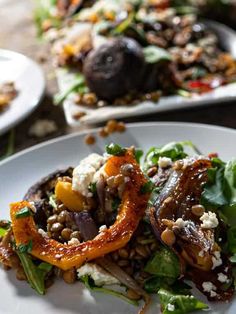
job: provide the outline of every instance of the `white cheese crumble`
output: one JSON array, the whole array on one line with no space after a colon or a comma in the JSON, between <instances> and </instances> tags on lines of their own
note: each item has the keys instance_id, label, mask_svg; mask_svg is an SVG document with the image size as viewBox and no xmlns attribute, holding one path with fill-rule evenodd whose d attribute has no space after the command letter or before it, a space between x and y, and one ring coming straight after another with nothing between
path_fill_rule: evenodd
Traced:
<instances>
[{"instance_id":1,"label":"white cheese crumble","mask_svg":"<svg viewBox=\"0 0 236 314\"><path fill-rule=\"evenodd\" d=\"M72 189L79 192L83 195L87 197L91 197L93 195L92 194L89 190L89 185L94 182L96 182L101 174L101 169L99 172L99 170L104 164L106 160L106 158L98 154L94 153L93 153L81 161L79 165L75 168L73 172L72 185ZM100 175L96 174L98 171ZM103 167L103 172L105 172L104 169Z\"/></svg>"},{"instance_id":2,"label":"white cheese crumble","mask_svg":"<svg viewBox=\"0 0 236 314\"><path fill-rule=\"evenodd\" d=\"M200 250L202 251L199 251L198 255L199 257L203 257L204 255L204 250Z\"/></svg>"},{"instance_id":3,"label":"white cheese crumble","mask_svg":"<svg viewBox=\"0 0 236 314\"><path fill-rule=\"evenodd\" d=\"M170 158L164 157L160 157L158 161L158 166L162 168L166 168L172 165L172 160Z\"/></svg>"},{"instance_id":4,"label":"white cheese crumble","mask_svg":"<svg viewBox=\"0 0 236 314\"><path fill-rule=\"evenodd\" d=\"M100 266L93 263L87 263L81 267L77 269L77 274L78 278L80 278L86 275L89 275L94 281L97 286L119 284L119 281L114 277L106 271L101 267Z\"/></svg>"},{"instance_id":5,"label":"white cheese crumble","mask_svg":"<svg viewBox=\"0 0 236 314\"><path fill-rule=\"evenodd\" d=\"M40 228L39 227L38 232L41 236L46 238L47 236L48 238L48 234L42 229Z\"/></svg>"},{"instance_id":6,"label":"white cheese crumble","mask_svg":"<svg viewBox=\"0 0 236 314\"><path fill-rule=\"evenodd\" d=\"M107 226L106 225L102 225L101 227L100 225L99 232L99 233L103 232L107 230Z\"/></svg>"},{"instance_id":7,"label":"white cheese crumble","mask_svg":"<svg viewBox=\"0 0 236 314\"><path fill-rule=\"evenodd\" d=\"M204 282L202 283L203 291L210 293L211 298L212 297L215 297L217 295L215 291L216 290L216 286L211 282Z\"/></svg>"},{"instance_id":8,"label":"white cheese crumble","mask_svg":"<svg viewBox=\"0 0 236 314\"><path fill-rule=\"evenodd\" d=\"M175 222L175 226L176 225L180 228L184 228L187 224L188 226L189 221L186 220L186 221L181 218L178 218Z\"/></svg>"},{"instance_id":9,"label":"white cheese crumble","mask_svg":"<svg viewBox=\"0 0 236 314\"><path fill-rule=\"evenodd\" d=\"M228 283L229 281L228 277L224 274L222 273L218 273L218 281L220 281L222 283Z\"/></svg>"},{"instance_id":10,"label":"white cheese crumble","mask_svg":"<svg viewBox=\"0 0 236 314\"><path fill-rule=\"evenodd\" d=\"M204 228L208 229L212 228L216 228L218 226L218 222L219 223L215 213L214 213L210 211L209 212L205 212L200 218L200 219L202 222L201 227Z\"/></svg>"},{"instance_id":11,"label":"white cheese crumble","mask_svg":"<svg viewBox=\"0 0 236 314\"><path fill-rule=\"evenodd\" d=\"M76 245L80 244L80 242L77 238L74 238L70 239L67 243L70 245Z\"/></svg>"},{"instance_id":12,"label":"white cheese crumble","mask_svg":"<svg viewBox=\"0 0 236 314\"><path fill-rule=\"evenodd\" d=\"M172 304L168 303L167 306L167 310L173 312L171 311L175 311L175 306Z\"/></svg>"},{"instance_id":13,"label":"white cheese crumble","mask_svg":"<svg viewBox=\"0 0 236 314\"><path fill-rule=\"evenodd\" d=\"M46 119L39 119L30 127L29 131L29 135L34 136L38 138L42 138L50 134L55 132L58 129L56 124L55 121Z\"/></svg>"},{"instance_id":14,"label":"white cheese crumble","mask_svg":"<svg viewBox=\"0 0 236 314\"><path fill-rule=\"evenodd\" d=\"M219 251L215 251L213 254L215 255L212 257L212 262L213 264L212 269L214 269L222 264L222 262L221 255Z\"/></svg>"}]
</instances>

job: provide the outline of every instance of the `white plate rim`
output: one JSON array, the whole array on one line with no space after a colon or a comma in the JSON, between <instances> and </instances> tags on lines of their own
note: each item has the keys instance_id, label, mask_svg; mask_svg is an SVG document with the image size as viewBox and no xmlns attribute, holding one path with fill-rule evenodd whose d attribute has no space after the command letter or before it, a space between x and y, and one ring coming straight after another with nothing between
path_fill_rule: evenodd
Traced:
<instances>
[{"instance_id":1,"label":"white plate rim","mask_svg":"<svg viewBox=\"0 0 236 314\"><path fill-rule=\"evenodd\" d=\"M158 126L158 125L162 126L166 126L168 127L169 125L178 127L180 126L184 126L190 128L197 128L197 127L214 130L219 131L226 131L232 133L236 135L236 129L231 128L223 126L214 125L201 123L183 122L179 121L178 122L166 121L152 121L150 122L144 122L126 123L126 128L139 127ZM92 129L75 132L54 138L32 146L14 154L11 156L1 161L0 162L0 167L4 165L5 164L33 151L37 150L41 148L52 144L55 143L61 142L68 139L84 135L97 133L100 129L101 128L94 128Z\"/></svg>"}]
</instances>

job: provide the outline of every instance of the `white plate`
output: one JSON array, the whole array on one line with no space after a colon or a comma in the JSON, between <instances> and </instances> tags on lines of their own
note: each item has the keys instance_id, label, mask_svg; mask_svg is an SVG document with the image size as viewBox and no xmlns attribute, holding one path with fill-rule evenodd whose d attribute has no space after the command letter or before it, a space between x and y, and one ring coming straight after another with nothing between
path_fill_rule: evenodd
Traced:
<instances>
[{"instance_id":1,"label":"white plate","mask_svg":"<svg viewBox=\"0 0 236 314\"><path fill-rule=\"evenodd\" d=\"M141 147L146 151L153 145L161 145L171 141L192 140L203 153L218 152L223 159L227 160L236 156L236 131L224 128L204 125L180 123L151 123L147 124L138 124L130 125L124 134L116 134L106 139L100 139L95 146L85 146L84 141L84 134L75 134L57 139L31 148L0 163L0 176L1 180L0 191L0 198L1 218L8 218L8 203L20 200L30 186L42 177L57 169L77 165L80 160L92 151L101 152L106 144L112 141L125 146L132 145ZM112 297L98 293L91 293L80 284L68 285L59 281L49 289L45 297L39 296L24 282L17 281L13 272L6 272L0 269L0 287L1 291L0 314L18 314L22 313L33 314L39 314L43 313L52 314L103 314L107 313L114 314L128 313L132 314L137 313L138 309ZM236 300L229 304L210 305L213 310L207 313L215 313L236 314ZM155 300L149 313L155 314L159 312L159 303ZM205 301L205 298L201 295L201 299Z\"/></svg>"},{"instance_id":2,"label":"white plate","mask_svg":"<svg viewBox=\"0 0 236 314\"><path fill-rule=\"evenodd\" d=\"M83 123L93 124L105 121L109 119L136 116L180 109L202 106L208 106L221 102L223 106L225 102L236 98L236 83L232 83L215 89L211 92L200 95L193 96L190 98L185 98L181 96L171 96L161 97L159 101L155 103L148 101L141 102L137 105L129 106L110 106L99 108L87 108L74 103L74 96L73 94L64 101L63 106L66 119L67 122L70 126L75 127ZM218 35L220 43L226 51L229 51L236 59L236 33L228 27L216 22L204 20L204 23ZM71 86L74 79L74 74L66 71L67 70L57 70L57 77L59 89L61 91L67 90L69 86ZM81 111L87 113L79 120L74 119L74 114Z\"/></svg>"},{"instance_id":3,"label":"white plate","mask_svg":"<svg viewBox=\"0 0 236 314\"><path fill-rule=\"evenodd\" d=\"M4 50L0 49L0 84L9 81L13 81L18 92L17 96L6 109L4 112L0 113L0 134L5 132L21 121L33 111L37 106L44 92L45 88L45 82L42 70L36 63L27 57L21 54L12 51Z\"/></svg>"}]
</instances>

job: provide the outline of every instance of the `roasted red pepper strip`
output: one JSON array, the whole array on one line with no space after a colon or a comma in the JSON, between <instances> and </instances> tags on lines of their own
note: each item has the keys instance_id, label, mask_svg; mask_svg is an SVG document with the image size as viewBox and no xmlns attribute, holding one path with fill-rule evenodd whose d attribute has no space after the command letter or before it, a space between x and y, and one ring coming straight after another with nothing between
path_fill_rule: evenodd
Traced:
<instances>
[{"instance_id":1,"label":"roasted red pepper strip","mask_svg":"<svg viewBox=\"0 0 236 314\"><path fill-rule=\"evenodd\" d=\"M107 161L105 170L109 176L114 176L120 173L121 166L125 164L133 164L133 170L130 175L130 180L126 183L119 212L115 223L108 229L100 233L92 240L76 245L72 245L62 244L52 239L44 237L38 233L35 223L32 216L18 219L15 216L19 210L26 206L31 207L29 203L25 201L14 203L10 205L10 210L14 237L17 245L22 244L27 244L31 239L33 243L32 255L42 260L65 270L75 266L79 266L86 261L94 259L116 250L124 246L130 239L137 227L141 218L143 217L147 204L149 198L149 194L141 194L139 189L146 183L146 179L142 173L131 151L127 151L124 156L113 156Z\"/></svg>"}]
</instances>

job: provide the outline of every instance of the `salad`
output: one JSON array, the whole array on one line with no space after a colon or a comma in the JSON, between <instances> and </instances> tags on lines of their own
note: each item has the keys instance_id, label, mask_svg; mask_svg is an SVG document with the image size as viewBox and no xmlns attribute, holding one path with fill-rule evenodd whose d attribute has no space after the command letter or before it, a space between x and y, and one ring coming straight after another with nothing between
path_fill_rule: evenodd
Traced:
<instances>
[{"instance_id":1,"label":"salad","mask_svg":"<svg viewBox=\"0 0 236 314\"><path fill-rule=\"evenodd\" d=\"M84 159L75 167L56 171L29 188L22 201L10 204L10 220L0 220L0 261L6 270L12 268L16 273L17 280L26 280L37 293L44 295L56 279L61 278L69 285L79 281L92 291L110 294L139 307L139 313L145 313L155 293L159 296L161 311L165 314L173 313L178 314L208 309L211 301L226 302L232 300L235 288L236 236L236 220L235 216L236 200L236 159L225 163L214 152L204 157L191 142L173 142L160 147L151 147L144 157L142 150L134 147L126 148L114 143L107 145L104 155L92 153ZM193 285L209 299L209 305L194 296Z\"/></svg>"},{"instance_id":2,"label":"salad","mask_svg":"<svg viewBox=\"0 0 236 314\"><path fill-rule=\"evenodd\" d=\"M59 28L51 28L46 32L45 37L52 41L52 54L57 67L65 69L75 76L69 86L55 97L56 105L62 102L69 96L74 95L74 102L87 108L102 107L108 105L126 105L135 104L142 100L157 101L161 95L180 95L186 97L211 91L218 87L235 81L236 73L236 63L233 57L222 48L216 34L209 28L205 22L201 22L194 10L186 12L182 11L170 1L160 1L116 0L108 1L101 0L97 1L54 1L54 16L60 16L63 22Z\"/></svg>"}]
</instances>

